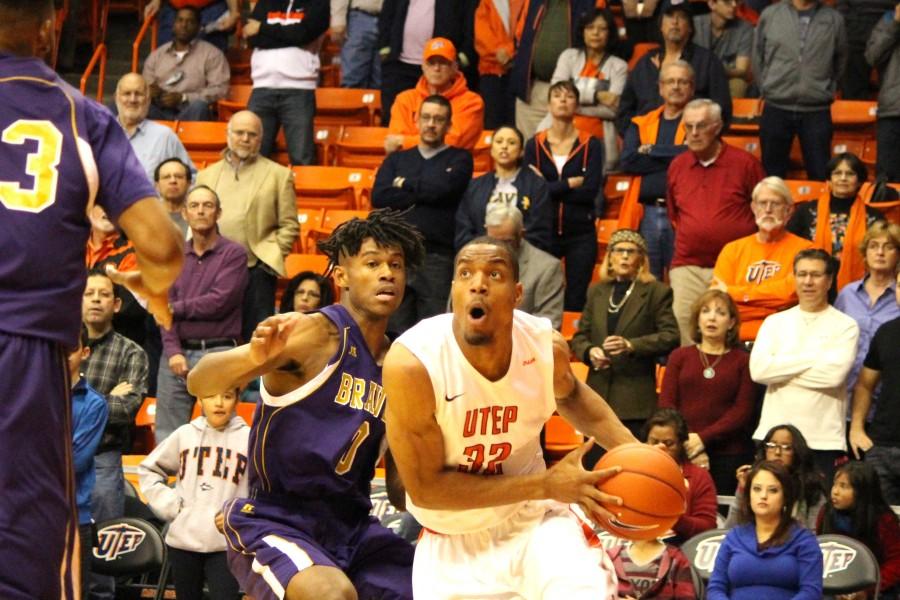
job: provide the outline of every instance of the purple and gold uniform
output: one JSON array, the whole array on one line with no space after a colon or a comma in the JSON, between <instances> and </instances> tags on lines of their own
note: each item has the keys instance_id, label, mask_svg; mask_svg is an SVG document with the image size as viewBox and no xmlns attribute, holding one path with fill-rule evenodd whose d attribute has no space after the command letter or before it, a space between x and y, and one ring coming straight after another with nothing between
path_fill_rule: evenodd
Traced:
<instances>
[{"instance_id":1,"label":"purple and gold uniform","mask_svg":"<svg viewBox=\"0 0 900 600\"><path fill-rule=\"evenodd\" d=\"M250 498L234 500L226 505L225 512L230 566L246 593L258 600L282 597L292 576L313 565L338 567L352 580L360 598L399 599L412 598L411 579L413 547L370 517L370 483L383 448L385 396L381 383L381 369L369 351L359 327L343 306L331 305L319 311L336 324L342 338L338 350L320 373L290 394L274 398L261 387L262 400L255 416L249 444L249 470Z\"/></svg>"},{"instance_id":2,"label":"purple and gold uniform","mask_svg":"<svg viewBox=\"0 0 900 600\"><path fill-rule=\"evenodd\" d=\"M38 59L0 54L0 374L0 455L8 458L0 464L0 599L74 597L70 573L77 525L71 461L69 384L65 362L66 348L75 346L80 328L80 302L85 284L84 249L90 229L86 211L93 201L99 202L113 220L137 200L156 195L120 126L106 109L80 95Z\"/></svg>"}]
</instances>

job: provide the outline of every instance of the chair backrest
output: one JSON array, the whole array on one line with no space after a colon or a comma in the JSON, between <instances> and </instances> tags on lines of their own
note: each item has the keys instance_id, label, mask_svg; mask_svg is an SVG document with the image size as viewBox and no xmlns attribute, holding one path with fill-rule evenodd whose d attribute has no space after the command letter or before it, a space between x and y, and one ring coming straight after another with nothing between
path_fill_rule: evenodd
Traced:
<instances>
[{"instance_id":1,"label":"chair backrest","mask_svg":"<svg viewBox=\"0 0 900 600\"><path fill-rule=\"evenodd\" d=\"M115 576L132 576L159 569L163 565L166 555L166 550L161 532L148 521L137 518L122 517L103 521L97 524L97 539L92 551L91 571L99 574Z\"/></svg>"},{"instance_id":2,"label":"chair backrest","mask_svg":"<svg viewBox=\"0 0 900 600\"><path fill-rule=\"evenodd\" d=\"M865 128L874 126L877 116L877 102L868 100L835 100L831 106L831 113L833 125L835 130Z\"/></svg>"},{"instance_id":3,"label":"chair backrest","mask_svg":"<svg viewBox=\"0 0 900 600\"><path fill-rule=\"evenodd\" d=\"M822 191L825 187L825 182L810 180L784 180L791 192L792 198L795 204L802 202L817 200Z\"/></svg>"},{"instance_id":4,"label":"chair backrest","mask_svg":"<svg viewBox=\"0 0 900 600\"><path fill-rule=\"evenodd\" d=\"M325 211L321 208L305 208L297 206L297 215L300 226L300 233L294 245L294 252L304 254L316 254L317 250L314 243L316 238L312 233L321 230Z\"/></svg>"},{"instance_id":5,"label":"chair backrest","mask_svg":"<svg viewBox=\"0 0 900 600\"><path fill-rule=\"evenodd\" d=\"M632 55L628 63L628 67L629 71L633 69L644 55L659 47L659 43L645 42L641 42L636 44L635 44Z\"/></svg>"},{"instance_id":6,"label":"chair backrest","mask_svg":"<svg viewBox=\"0 0 900 600\"><path fill-rule=\"evenodd\" d=\"M254 420L255 410L257 405L253 402L246 402L240 401L236 404L235 408L237 415L243 418L248 425L252 426Z\"/></svg>"},{"instance_id":7,"label":"chair backrest","mask_svg":"<svg viewBox=\"0 0 900 600\"><path fill-rule=\"evenodd\" d=\"M326 166L296 166L292 168L294 175L294 185L297 196L298 207L307 208L316 208L354 210L361 204L364 190L371 190L371 182L375 175L368 169Z\"/></svg>"},{"instance_id":8,"label":"chair backrest","mask_svg":"<svg viewBox=\"0 0 900 600\"><path fill-rule=\"evenodd\" d=\"M383 161L386 155L384 147L384 142L389 130L385 127L362 127L348 126L343 128L336 145L336 165L347 167L377 169Z\"/></svg>"},{"instance_id":9,"label":"chair backrest","mask_svg":"<svg viewBox=\"0 0 900 600\"><path fill-rule=\"evenodd\" d=\"M825 595L832 595L849 593L873 587L877 590L880 586L880 572L879 565L871 550L861 542L846 536L835 534L824 534L816 537L823 555L823 591Z\"/></svg>"},{"instance_id":10,"label":"chair backrest","mask_svg":"<svg viewBox=\"0 0 900 600\"><path fill-rule=\"evenodd\" d=\"M314 125L314 142L317 154L317 164L322 165L330 165L334 164L334 148L340 137L343 130L343 125L335 124Z\"/></svg>"},{"instance_id":11,"label":"chair backrest","mask_svg":"<svg viewBox=\"0 0 900 600\"><path fill-rule=\"evenodd\" d=\"M328 265L328 257L323 254L288 254L285 258L285 263L286 277L289 279L304 271L312 271L319 274L324 273Z\"/></svg>"},{"instance_id":12,"label":"chair backrest","mask_svg":"<svg viewBox=\"0 0 900 600\"><path fill-rule=\"evenodd\" d=\"M481 134L472 151L473 159L473 177L479 176L493 169L493 162L490 153L490 149L492 141L493 130L485 130Z\"/></svg>"},{"instance_id":13,"label":"chair backrest","mask_svg":"<svg viewBox=\"0 0 900 600\"><path fill-rule=\"evenodd\" d=\"M366 89L331 87L319 87L315 89L316 103L316 112L314 120L316 125L332 124L345 125L372 126L376 124L376 116L381 108L381 92L377 89Z\"/></svg>"},{"instance_id":14,"label":"chair backrest","mask_svg":"<svg viewBox=\"0 0 900 600\"><path fill-rule=\"evenodd\" d=\"M354 218L366 219L368 215L369 211L365 210L326 210L323 222L322 229L327 232L331 232L339 225Z\"/></svg>"},{"instance_id":15,"label":"chair backrest","mask_svg":"<svg viewBox=\"0 0 900 600\"><path fill-rule=\"evenodd\" d=\"M581 317L581 311L564 311L561 326L561 332L565 339L570 340L577 331L579 321Z\"/></svg>"},{"instance_id":16,"label":"chair backrest","mask_svg":"<svg viewBox=\"0 0 900 600\"><path fill-rule=\"evenodd\" d=\"M759 138L754 136L745 136L724 136L720 139L730 145L744 150L748 152L758 159L761 159L761 148Z\"/></svg>"},{"instance_id":17,"label":"chair backrest","mask_svg":"<svg viewBox=\"0 0 900 600\"><path fill-rule=\"evenodd\" d=\"M729 530L721 529L713 529L701 533L691 538L682 544L681 549L703 581L708 581L711 575L720 546Z\"/></svg>"}]
</instances>

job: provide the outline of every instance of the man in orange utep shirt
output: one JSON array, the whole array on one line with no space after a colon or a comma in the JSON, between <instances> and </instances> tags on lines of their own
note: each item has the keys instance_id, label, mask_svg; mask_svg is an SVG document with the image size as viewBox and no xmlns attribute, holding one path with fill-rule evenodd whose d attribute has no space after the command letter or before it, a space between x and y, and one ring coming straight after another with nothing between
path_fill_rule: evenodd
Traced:
<instances>
[{"instance_id":1,"label":"man in orange utep shirt","mask_svg":"<svg viewBox=\"0 0 900 600\"><path fill-rule=\"evenodd\" d=\"M792 266L795 255L801 250L812 247L812 242L784 230L793 210L793 203L790 191L781 178L772 176L760 181L753 189L751 206L758 228L758 232L726 244L718 256L714 269L712 286L729 294L738 306L741 324L740 329L740 340L753 341L763 321L769 315L797 304Z\"/></svg>"},{"instance_id":2,"label":"man in orange utep shirt","mask_svg":"<svg viewBox=\"0 0 900 600\"><path fill-rule=\"evenodd\" d=\"M415 88L402 92L397 96L391 109L389 133L385 140L385 148L388 153L417 146L419 139L417 123L418 110L424 99L431 95L438 94L448 99L452 107L453 120L450 130L446 136L446 144L472 151L483 129L484 103L480 95L469 90L464 76L458 70L456 49L451 41L445 38L433 38L426 43L423 55L422 74Z\"/></svg>"}]
</instances>

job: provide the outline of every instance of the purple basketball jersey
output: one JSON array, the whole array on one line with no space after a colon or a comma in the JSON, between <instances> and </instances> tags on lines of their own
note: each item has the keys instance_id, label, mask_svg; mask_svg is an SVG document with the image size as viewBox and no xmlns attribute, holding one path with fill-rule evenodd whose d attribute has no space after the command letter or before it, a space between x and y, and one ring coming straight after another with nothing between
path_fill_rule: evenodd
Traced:
<instances>
[{"instance_id":1,"label":"purple basketball jersey","mask_svg":"<svg viewBox=\"0 0 900 600\"><path fill-rule=\"evenodd\" d=\"M95 197L113 220L138 199L156 196L121 127L109 111L74 90L38 59L0 54L0 330L11 334L41 338L73 346L80 328L80 299L85 283L85 244L90 230L86 210Z\"/></svg>"},{"instance_id":2,"label":"purple basketball jersey","mask_svg":"<svg viewBox=\"0 0 900 600\"><path fill-rule=\"evenodd\" d=\"M320 311L338 327L342 337L340 347L324 369L332 374L315 389L300 400L278 407L261 403L251 431L249 443L250 453L249 486L263 496L267 494L335 503L366 515L371 508L370 484L380 452L385 430L383 418L385 396L381 383L381 368L371 355L361 332L354 320L342 305L330 305Z\"/></svg>"}]
</instances>

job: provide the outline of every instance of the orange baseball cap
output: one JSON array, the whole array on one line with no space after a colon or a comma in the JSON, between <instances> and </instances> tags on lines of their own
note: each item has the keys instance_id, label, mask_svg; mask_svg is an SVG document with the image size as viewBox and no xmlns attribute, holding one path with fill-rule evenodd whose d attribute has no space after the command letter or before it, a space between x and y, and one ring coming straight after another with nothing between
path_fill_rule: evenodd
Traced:
<instances>
[{"instance_id":1,"label":"orange baseball cap","mask_svg":"<svg viewBox=\"0 0 900 600\"><path fill-rule=\"evenodd\" d=\"M430 39L425 45L423 55L423 61L427 61L431 58L437 56L441 57L451 62L455 62L457 57L456 49L453 43L448 39L440 37Z\"/></svg>"}]
</instances>

